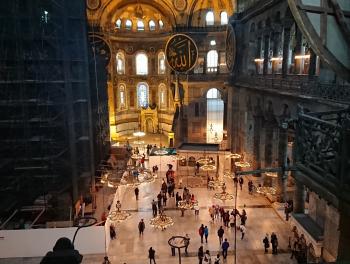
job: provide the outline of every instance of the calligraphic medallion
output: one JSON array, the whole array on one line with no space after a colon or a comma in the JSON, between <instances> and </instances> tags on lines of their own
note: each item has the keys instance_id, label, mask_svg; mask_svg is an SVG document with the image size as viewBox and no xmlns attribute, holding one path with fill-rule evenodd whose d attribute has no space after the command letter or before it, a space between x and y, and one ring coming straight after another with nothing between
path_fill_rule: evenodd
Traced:
<instances>
[{"instance_id":1,"label":"calligraphic medallion","mask_svg":"<svg viewBox=\"0 0 350 264\"><path fill-rule=\"evenodd\" d=\"M198 51L197 47L195 43L189 36L182 34L176 34L169 39L166 45L165 52L167 61L171 69L175 71L180 73L184 73L192 69L196 64L198 57Z\"/></svg>"},{"instance_id":2,"label":"calligraphic medallion","mask_svg":"<svg viewBox=\"0 0 350 264\"><path fill-rule=\"evenodd\" d=\"M100 0L87 0L87 7L91 10L95 10L100 7Z\"/></svg>"},{"instance_id":3,"label":"calligraphic medallion","mask_svg":"<svg viewBox=\"0 0 350 264\"><path fill-rule=\"evenodd\" d=\"M233 71L236 53L236 45L235 34L233 26L229 23L227 27L226 42L226 64L229 71L231 72Z\"/></svg>"},{"instance_id":4,"label":"calligraphic medallion","mask_svg":"<svg viewBox=\"0 0 350 264\"><path fill-rule=\"evenodd\" d=\"M186 9L187 5L187 1L185 0L173 0L173 4L176 10L179 11L184 11Z\"/></svg>"}]
</instances>

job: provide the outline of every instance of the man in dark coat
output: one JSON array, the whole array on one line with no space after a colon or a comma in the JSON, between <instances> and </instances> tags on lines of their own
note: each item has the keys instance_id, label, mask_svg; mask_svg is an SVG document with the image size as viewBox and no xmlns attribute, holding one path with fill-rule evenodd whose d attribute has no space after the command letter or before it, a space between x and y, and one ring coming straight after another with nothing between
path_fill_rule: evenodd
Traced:
<instances>
[{"instance_id":1,"label":"man in dark coat","mask_svg":"<svg viewBox=\"0 0 350 264\"><path fill-rule=\"evenodd\" d=\"M151 264L152 259L154 263L155 264L156 264L155 259L155 251L151 246L149 250L149 254L150 264Z\"/></svg>"}]
</instances>

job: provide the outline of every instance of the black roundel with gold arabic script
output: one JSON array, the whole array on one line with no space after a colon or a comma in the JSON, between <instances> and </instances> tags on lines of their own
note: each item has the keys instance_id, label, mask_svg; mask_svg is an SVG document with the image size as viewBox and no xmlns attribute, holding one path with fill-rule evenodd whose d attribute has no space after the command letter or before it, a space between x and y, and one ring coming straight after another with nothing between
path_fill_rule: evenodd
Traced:
<instances>
[{"instance_id":1,"label":"black roundel with gold arabic script","mask_svg":"<svg viewBox=\"0 0 350 264\"><path fill-rule=\"evenodd\" d=\"M195 65L197 61L198 55L198 51L197 47L195 43L191 38L186 35L182 34L176 34L169 39L166 46L165 50L167 62L172 69L177 72L184 73L192 69Z\"/></svg>"}]
</instances>

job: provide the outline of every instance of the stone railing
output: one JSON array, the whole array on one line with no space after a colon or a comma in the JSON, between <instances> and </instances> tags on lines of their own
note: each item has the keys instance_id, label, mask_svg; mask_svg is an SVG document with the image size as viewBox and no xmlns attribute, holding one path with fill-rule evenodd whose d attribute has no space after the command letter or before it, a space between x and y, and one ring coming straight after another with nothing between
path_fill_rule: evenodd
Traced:
<instances>
[{"instance_id":1,"label":"stone railing","mask_svg":"<svg viewBox=\"0 0 350 264\"><path fill-rule=\"evenodd\" d=\"M308 96L341 102L350 103L350 86L346 85L325 83L320 83L315 79L311 79L304 75L292 75L284 78L280 75L269 75L265 76L261 75L254 75L250 76L244 76L237 78L234 82L234 84L242 86L249 86L258 89L266 89L287 93L298 95Z\"/></svg>"},{"instance_id":2,"label":"stone railing","mask_svg":"<svg viewBox=\"0 0 350 264\"><path fill-rule=\"evenodd\" d=\"M228 25L215 25L211 26L201 27L196 27L190 26L192 27L184 26L178 26L174 28L174 31L177 32L189 32L193 33L198 32L226 32L227 26Z\"/></svg>"}]
</instances>

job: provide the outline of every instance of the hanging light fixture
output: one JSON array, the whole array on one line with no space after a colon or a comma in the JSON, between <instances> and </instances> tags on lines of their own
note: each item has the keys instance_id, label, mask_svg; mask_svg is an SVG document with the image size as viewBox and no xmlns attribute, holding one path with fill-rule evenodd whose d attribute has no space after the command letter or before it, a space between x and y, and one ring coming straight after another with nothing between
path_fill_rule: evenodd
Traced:
<instances>
[{"instance_id":1,"label":"hanging light fixture","mask_svg":"<svg viewBox=\"0 0 350 264\"><path fill-rule=\"evenodd\" d=\"M226 154L226 159L232 159L230 158L235 159L240 159L242 156L239 154L235 153L231 153L227 155Z\"/></svg>"},{"instance_id":2,"label":"hanging light fixture","mask_svg":"<svg viewBox=\"0 0 350 264\"><path fill-rule=\"evenodd\" d=\"M138 130L140 131L137 131L133 132L133 136L138 137L143 137L147 134L145 132Z\"/></svg>"},{"instance_id":3,"label":"hanging light fixture","mask_svg":"<svg viewBox=\"0 0 350 264\"><path fill-rule=\"evenodd\" d=\"M155 217L150 220L150 225L152 226L160 229L163 230L168 227L173 225L174 223L173 219L171 217L167 216L162 212L157 216Z\"/></svg>"},{"instance_id":4,"label":"hanging light fixture","mask_svg":"<svg viewBox=\"0 0 350 264\"><path fill-rule=\"evenodd\" d=\"M159 155L157 156L162 156L168 154L168 151L164 149L160 149L155 151L154 150L154 154Z\"/></svg>"},{"instance_id":5,"label":"hanging light fixture","mask_svg":"<svg viewBox=\"0 0 350 264\"><path fill-rule=\"evenodd\" d=\"M251 166L249 162L239 161L241 162L235 162L235 166L243 168L246 168Z\"/></svg>"},{"instance_id":6,"label":"hanging light fixture","mask_svg":"<svg viewBox=\"0 0 350 264\"><path fill-rule=\"evenodd\" d=\"M214 165L206 164L200 167L200 169L202 169L204 171L212 171L216 170L217 167Z\"/></svg>"}]
</instances>

